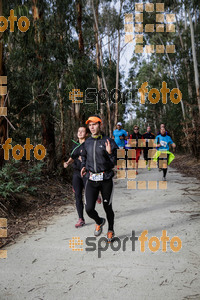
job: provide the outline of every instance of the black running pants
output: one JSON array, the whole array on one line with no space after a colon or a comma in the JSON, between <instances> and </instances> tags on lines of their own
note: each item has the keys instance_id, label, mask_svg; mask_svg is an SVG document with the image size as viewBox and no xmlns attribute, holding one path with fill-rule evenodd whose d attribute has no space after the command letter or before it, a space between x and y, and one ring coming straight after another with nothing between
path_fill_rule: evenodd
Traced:
<instances>
[{"instance_id":1,"label":"black running pants","mask_svg":"<svg viewBox=\"0 0 200 300\"><path fill-rule=\"evenodd\" d=\"M114 222L114 213L112 207L113 186L113 182L112 177L111 179L100 181L92 181L88 179L86 183L85 190L85 208L87 213L89 217L95 220L96 224L100 225L102 222L96 210L95 211L96 200L98 196L99 192L101 192L103 203L104 210L105 210L108 223L108 230L113 230Z\"/></svg>"},{"instance_id":2,"label":"black running pants","mask_svg":"<svg viewBox=\"0 0 200 300\"><path fill-rule=\"evenodd\" d=\"M74 171L73 176L72 183L75 193L76 204L76 208L78 213L79 218L83 219L84 221L83 213L84 207L82 198L82 194L86 181L85 177L82 178L79 171Z\"/></svg>"}]
</instances>

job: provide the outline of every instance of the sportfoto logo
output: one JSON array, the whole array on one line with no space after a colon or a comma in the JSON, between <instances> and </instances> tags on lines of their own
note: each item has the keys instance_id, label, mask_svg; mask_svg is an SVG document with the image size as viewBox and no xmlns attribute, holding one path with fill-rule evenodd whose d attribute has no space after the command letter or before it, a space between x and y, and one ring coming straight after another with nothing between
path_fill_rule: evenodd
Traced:
<instances>
[{"instance_id":1,"label":"sportfoto logo","mask_svg":"<svg viewBox=\"0 0 200 300\"><path fill-rule=\"evenodd\" d=\"M134 97L132 97L132 93L129 89L125 91L121 92L121 91L117 89L112 89L109 93L109 91L103 88L99 91L95 88L87 88L85 91L85 97L79 89L73 89L69 94L69 100L76 104L84 103L85 104L93 104L97 103L97 109L99 104L99 100L102 104L106 104L106 99L109 99L110 103L115 105L116 103L115 97L116 93L118 94L117 101L119 103L125 104L130 103L134 104L135 102ZM162 103L167 105L169 98L173 104L178 104L182 99L182 92L177 88L173 88L171 91L167 86L167 84L164 80L162 83L162 87L159 92L159 90L155 88L148 90L147 85L148 87L148 82L142 83L141 87L137 90L139 94L141 104L145 104L145 94L148 94L148 100L153 104L157 104L160 100L162 94ZM171 96L168 98L168 94ZM83 99L84 96L84 101Z\"/></svg>"},{"instance_id":2,"label":"sportfoto logo","mask_svg":"<svg viewBox=\"0 0 200 300\"><path fill-rule=\"evenodd\" d=\"M30 138L26 138L26 143L24 147L18 144L13 147L12 148L11 141L12 143L12 138L8 138L2 146L0 143L0 149L1 147L4 151L4 160L9 160L9 154L11 149L12 153L12 157L16 160L20 160L24 157L24 153L26 153L26 160L30 160L30 154L31 150L33 150L34 156L37 160L41 160L45 158L46 154L46 149L43 145L39 144L34 147L30 142ZM7 93L7 76L0 76L0 96L5 96ZM0 117L5 117L8 123L9 121L7 117L7 107L3 106L0 106ZM5 105L7 98L4 101L4 105ZM0 105L2 105L1 101L0 100Z\"/></svg>"},{"instance_id":3,"label":"sportfoto logo","mask_svg":"<svg viewBox=\"0 0 200 300\"><path fill-rule=\"evenodd\" d=\"M0 16L0 32L4 32L8 27L8 21L10 22L10 32L14 32L15 21L17 21L17 16L14 15L14 11L12 8L10 11L10 17L9 15L8 20L3 16ZM25 16L21 16L18 20L17 25L18 29L22 32L26 32L29 28L30 27L30 23L29 19ZM2 22L3 24L3 25L1 24Z\"/></svg>"},{"instance_id":4,"label":"sportfoto logo","mask_svg":"<svg viewBox=\"0 0 200 300\"><path fill-rule=\"evenodd\" d=\"M13 147L12 148L11 141L12 143L12 138L8 138L2 146L2 148L4 151L4 158L5 160L9 160L9 152L11 149L12 153L12 157L16 160L21 160L24 156L25 151L26 153L26 160L30 160L30 154L31 150L33 150L34 156L37 160L41 160L45 158L46 154L46 149L43 145L39 144L34 147L31 143L30 145L30 138L26 138L26 143L23 148L22 146L18 144Z\"/></svg>"},{"instance_id":5,"label":"sportfoto logo","mask_svg":"<svg viewBox=\"0 0 200 300\"><path fill-rule=\"evenodd\" d=\"M134 25L133 18L133 14L125 14L125 22L124 26L125 32L125 43L129 43L133 42L133 36L135 36L135 42L136 44L135 49L135 53L141 54L142 53L155 53L155 46L156 46L156 53L164 53L165 51L168 53L175 53L175 45L166 45L166 49L164 45L144 45L146 46L143 49L143 37L144 39L143 33L144 31L151 34L155 32L158 33L165 33L163 32L171 33L175 33L175 25L173 24L175 21L175 14L166 14L166 26L164 23L165 20L164 3L156 3L154 6L154 3L135 3L135 28ZM143 12L145 11L149 14L156 12L156 24L149 24L143 25ZM135 30L135 35L132 34Z\"/></svg>"},{"instance_id":6,"label":"sportfoto logo","mask_svg":"<svg viewBox=\"0 0 200 300\"><path fill-rule=\"evenodd\" d=\"M162 252L167 252L167 242L170 242L170 249L174 252L179 252L182 247L182 243L181 239L177 236L172 237L171 240L167 234L167 230L162 230L162 235L159 240L159 238L155 236L151 237L148 241L147 233L148 235L148 230L144 230L139 237L135 237L135 231L132 231L132 236L122 239L115 237L112 243L107 243L107 238L103 237L98 239L95 237L86 237L85 243L88 247L85 248L85 251L89 251L92 252L97 250L98 258L101 258L101 253L106 251L110 247L114 251L119 251L121 248L123 252L126 251L126 243L130 240L132 243L132 251L135 251L135 242L138 241L140 242L140 251L144 253L147 248L152 252L157 252L160 248L162 243ZM72 250L77 252L84 251L83 242L79 237L73 237L69 242L69 246Z\"/></svg>"}]
</instances>

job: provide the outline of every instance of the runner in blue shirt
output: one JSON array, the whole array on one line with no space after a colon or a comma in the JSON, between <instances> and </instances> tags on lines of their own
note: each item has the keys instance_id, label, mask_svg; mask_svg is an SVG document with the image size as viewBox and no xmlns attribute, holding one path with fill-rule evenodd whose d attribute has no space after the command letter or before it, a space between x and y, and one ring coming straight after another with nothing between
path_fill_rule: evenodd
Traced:
<instances>
[{"instance_id":1,"label":"runner in blue shirt","mask_svg":"<svg viewBox=\"0 0 200 300\"><path fill-rule=\"evenodd\" d=\"M170 136L166 134L166 131L164 127L161 127L160 132L160 134L156 136L155 142L154 146L158 146L158 150L154 158L154 160L159 160L159 157L164 151L167 155L167 157L163 159L168 161L167 162L166 166L162 168L163 172L163 180L166 181L167 168L167 164L168 166L174 158L174 156L169 150L169 145L171 144L174 149L176 146L174 142L172 140Z\"/></svg>"},{"instance_id":2,"label":"runner in blue shirt","mask_svg":"<svg viewBox=\"0 0 200 300\"><path fill-rule=\"evenodd\" d=\"M165 135L161 134L160 134L158 135L157 135L155 140L157 141L155 142L159 145L157 145L160 151L161 150L169 151L169 147L170 143L172 145L174 144L171 138L171 137L166 134ZM166 130L164 129L162 129L161 132Z\"/></svg>"},{"instance_id":3,"label":"runner in blue shirt","mask_svg":"<svg viewBox=\"0 0 200 300\"><path fill-rule=\"evenodd\" d=\"M113 135L115 142L119 148L124 148L125 146L125 139L126 141L128 136L127 133L123 128L122 130L122 124L123 123L119 122L117 124L117 129L113 131Z\"/></svg>"}]
</instances>

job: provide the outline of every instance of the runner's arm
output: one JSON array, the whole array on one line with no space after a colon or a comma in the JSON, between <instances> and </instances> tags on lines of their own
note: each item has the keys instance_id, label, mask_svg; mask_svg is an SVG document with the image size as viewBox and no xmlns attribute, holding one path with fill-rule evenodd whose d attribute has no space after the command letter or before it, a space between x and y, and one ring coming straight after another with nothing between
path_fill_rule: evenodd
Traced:
<instances>
[{"instance_id":1,"label":"runner's arm","mask_svg":"<svg viewBox=\"0 0 200 300\"><path fill-rule=\"evenodd\" d=\"M66 168L74 162L74 160L70 157L67 162L64 162L63 166L64 164L64 168Z\"/></svg>"},{"instance_id":2,"label":"runner's arm","mask_svg":"<svg viewBox=\"0 0 200 300\"><path fill-rule=\"evenodd\" d=\"M125 140L129 139L128 138L128 135L126 131L125 132Z\"/></svg>"},{"instance_id":3,"label":"runner's arm","mask_svg":"<svg viewBox=\"0 0 200 300\"><path fill-rule=\"evenodd\" d=\"M111 144L111 152L112 150L111 154L108 154L108 156L113 165L113 168L117 163L117 149L119 149L117 145L114 141L109 139Z\"/></svg>"},{"instance_id":4,"label":"runner's arm","mask_svg":"<svg viewBox=\"0 0 200 300\"><path fill-rule=\"evenodd\" d=\"M86 173L86 165L87 153L85 148L85 144L84 146L81 153L81 177L83 177Z\"/></svg>"},{"instance_id":5,"label":"runner's arm","mask_svg":"<svg viewBox=\"0 0 200 300\"><path fill-rule=\"evenodd\" d=\"M177 145L173 142L171 137L170 136L170 141L169 142L172 146L174 149L176 146Z\"/></svg>"},{"instance_id":6,"label":"runner's arm","mask_svg":"<svg viewBox=\"0 0 200 300\"><path fill-rule=\"evenodd\" d=\"M174 143L172 143L172 147L175 148L176 148L176 144Z\"/></svg>"},{"instance_id":7,"label":"runner's arm","mask_svg":"<svg viewBox=\"0 0 200 300\"><path fill-rule=\"evenodd\" d=\"M157 136L154 141L153 147L158 147L158 149L161 145L159 142L159 138Z\"/></svg>"},{"instance_id":8,"label":"runner's arm","mask_svg":"<svg viewBox=\"0 0 200 300\"><path fill-rule=\"evenodd\" d=\"M86 166L87 152L85 148L85 144L84 146L81 153L81 170L84 166L85 168Z\"/></svg>"}]
</instances>

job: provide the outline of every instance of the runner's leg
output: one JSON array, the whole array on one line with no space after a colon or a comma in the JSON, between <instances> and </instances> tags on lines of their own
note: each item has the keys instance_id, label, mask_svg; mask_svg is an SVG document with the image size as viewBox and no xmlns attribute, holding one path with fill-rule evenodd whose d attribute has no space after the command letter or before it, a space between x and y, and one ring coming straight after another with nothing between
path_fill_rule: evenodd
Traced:
<instances>
[{"instance_id":1,"label":"runner's leg","mask_svg":"<svg viewBox=\"0 0 200 300\"><path fill-rule=\"evenodd\" d=\"M104 210L105 210L108 222L108 231L111 230L113 231L114 221L114 213L112 208L112 204L113 188L113 182L112 178L108 180L103 180L105 181L101 182L101 194L102 194Z\"/></svg>"},{"instance_id":2,"label":"runner's leg","mask_svg":"<svg viewBox=\"0 0 200 300\"><path fill-rule=\"evenodd\" d=\"M85 188L87 180L86 176L83 176L82 180L83 179L84 188ZM96 201L97 201L98 204L101 204L101 198L100 194L99 194Z\"/></svg>"},{"instance_id":3,"label":"runner's leg","mask_svg":"<svg viewBox=\"0 0 200 300\"><path fill-rule=\"evenodd\" d=\"M82 179L79 171L74 171L73 176L72 184L75 191L76 207L79 217L80 218L84 220L83 213L84 206L83 205L82 197L82 193L84 186L83 181Z\"/></svg>"},{"instance_id":4,"label":"runner's leg","mask_svg":"<svg viewBox=\"0 0 200 300\"><path fill-rule=\"evenodd\" d=\"M100 225L102 222L102 220L95 209L96 201L99 193L100 187L100 183L95 181L87 180L85 188L85 201L86 199L85 208L87 213L89 217L95 220L96 224Z\"/></svg>"},{"instance_id":5,"label":"runner's leg","mask_svg":"<svg viewBox=\"0 0 200 300\"><path fill-rule=\"evenodd\" d=\"M169 154L167 154L167 158L165 159L167 163L167 164L166 168L163 168L163 177L166 177L167 172L167 168L168 164Z\"/></svg>"},{"instance_id":6,"label":"runner's leg","mask_svg":"<svg viewBox=\"0 0 200 300\"><path fill-rule=\"evenodd\" d=\"M152 155L151 150L154 148L148 148L148 160L149 164L148 162L149 169L150 168L151 162L151 153Z\"/></svg>"},{"instance_id":7,"label":"runner's leg","mask_svg":"<svg viewBox=\"0 0 200 300\"><path fill-rule=\"evenodd\" d=\"M138 174L138 162L140 157L141 151L140 149L136 149L136 174Z\"/></svg>"},{"instance_id":8,"label":"runner's leg","mask_svg":"<svg viewBox=\"0 0 200 300\"><path fill-rule=\"evenodd\" d=\"M144 158L146 161L147 163L148 161L148 148L144 148L143 152L144 150Z\"/></svg>"}]
</instances>

